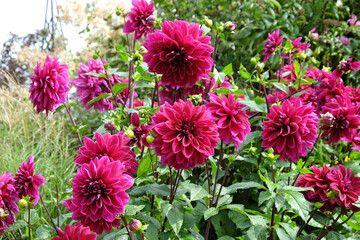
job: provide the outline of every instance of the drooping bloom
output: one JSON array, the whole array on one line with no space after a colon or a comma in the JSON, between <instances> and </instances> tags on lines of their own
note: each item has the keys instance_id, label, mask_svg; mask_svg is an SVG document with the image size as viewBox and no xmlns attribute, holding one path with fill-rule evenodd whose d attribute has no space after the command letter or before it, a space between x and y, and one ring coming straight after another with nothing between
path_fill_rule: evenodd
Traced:
<instances>
[{"instance_id":1,"label":"drooping bloom","mask_svg":"<svg viewBox=\"0 0 360 240\"><path fill-rule=\"evenodd\" d=\"M19 199L20 199L25 196L30 196L30 201L31 201L35 200L32 206L36 205L39 199L40 195L39 190L38 188L43 185L46 181L42 175L38 174L34 174L34 156L30 156L27 162L23 162L15 176L15 183L14 185L16 190L18 194Z\"/></svg>"},{"instance_id":2,"label":"drooping bloom","mask_svg":"<svg viewBox=\"0 0 360 240\"><path fill-rule=\"evenodd\" d=\"M111 94L111 87L113 86L118 83L125 83L129 81L126 79L121 79L115 75L110 75L108 81L101 77L94 76L88 75L83 75L90 73L101 74L105 74L106 72L104 65L106 61L99 58L96 60L90 58L87 65L81 63L78 69L78 78L72 80L71 83L76 86L77 90L76 96L78 96L80 101L83 102L84 108L88 110L92 107L100 111L115 109L116 105L112 102L110 98L103 98L91 104L87 105L89 102L102 94ZM127 95L127 88L125 88L124 91L119 94L120 98L124 101L124 95ZM109 82L112 83L110 87Z\"/></svg>"},{"instance_id":3,"label":"drooping bloom","mask_svg":"<svg viewBox=\"0 0 360 240\"><path fill-rule=\"evenodd\" d=\"M18 196L14 186L14 181L12 176L12 173L7 173L5 172L2 176L0 172L0 210L1 214L0 221L0 232L3 236L4 234L4 230L8 228L9 226L15 222L15 215L19 210L17 205L14 201L18 201Z\"/></svg>"},{"instance_id":4,"label":"drooping bloom","mask_svg":"<svg viewBox=\"0 0 360 240\"><path fill-rule=\"evenodd\" d=\"M352 58L350 58L346 61L342 61L340 64L340 68L343 73L349 73L351 71L356 71L356 69L360 67L360 62L352 62Z\"/></svg>"},{"instance_id":5,"label":"drooping bloom","mask_svg":"<svg viewBox=\"0 0 360 240\"><path fill-rule=\"evenodd\" d=\"M347 170L343 165L339 164L337 170L332 171L328 176L329 180L331 181L330 188L338 193L335 198L336 203L343 207L347 208L351 205L357 201L360 195L360 178L355 176L353 172L348 168Z\"/></svg>"},{"instance_id":6,"label":"drooping bloom","mask_svg":"<svg viewBox=\"0 0 360 240\"><path fill-rule=\"evenodd\" d=\"M128 203L129 197L125 191L133 185L134 181L132 177L124 172L125 168L121 162L117 161L111 161L108 157L104 156L99 159L97 158L90 162L82 165L78 170L74 179L72 179L73 185L73 199L69 200L64 204L69 210L73 212L72 218L80 221L85 226L89 226L91 230L99 234L103 232L110 232L112 227L120 227L120 219L116 218L118 214L123 214L125 205Z\"/></svg>"},{"instance_id":7,"label":"drooping bloom","mask_svg":"<svg viewBox=\"0 0 360 240\"><path fill-rule=\"evenodd\" d=\"M303 105L301 99L297 99L292 101L286 100L283 102L281 107L274 105L271 107L270 112L267 116L268 121L263 122L263 134L262 132L263 140L262 147L270 148L274 148L274 153L280 155L280 159L286 160L298 161L300 156L306 156L309 148L313 147L317 136L317 123L318 119L316 115L313 111L313 107L309 105Z\"/></svg>"},{"instance_id":8,"label":"drooping bloom","mask_svg":"<svg viewBox=\"0 0 360 240\"><path fill-rule=\"evenodd\" d=\"M246 112L241 110L246 106L235 100L235 96L233 94L229 93L227 98L223 93L221 98L214 94L210 94L210 103L206 104L207 109L211 112L211 116L217 125L220 139L222 139L224 144L229 144L232 140L237 150L246 137L246 134L250 134L251 128Z\"/></svg>"},{"instance_id":9,"label":"drooping bloom","mask_svg":"<svg viewBox=\"0 0 360 240\"><path fill-rule=\"evenodd\" d=\"M356 135L358 127L360 126L360 115L357 114L359 107L351 103L350 98L346 95L341 96L337 96L329 102L325 104L322 108L323 112L328 112L332 115L332 119L326 119L325 123L324 120L321 129L323 132L321 136L325 137L329 136L328 143L335 143L339 142L343 138L352 139L354 135Z\"/></svg>"},{"instance_id":10,"label":"drooping bloom","mask_svg":"<svg viewBox=\"0 0 360 240\"><path fill-rule=\"evenodd\" d=\"M282 43L284 36L279 37L280 30L278 29L271 33L273 34L268 33L268 38L264 45L264 51L263 55L265 55L264 62L265 63L275 51L276 47L280 46Z\"/></svg>"},{"instance_id":11,"label":"drooping bloom","mask_svg":"<svg viewBox=\"0 0 360 240\"><path fill-rule=\"evenodd\" d=\"M128 145L130 138L124 136L124 132L120 132L112 136L110 133L105 133L103 136L99 133L95 133L95 141L94 141L87 137L84 138L84 146L80 147L79 151L76 158L73 160L76 164L80 165L91 162L96 158L100 158L103 156L107 156L110 161L119 161L124 165L125 169L124 173L131 174L135 174L138 166L138 163L135 158L135 153L131 151L130 147Z\"/></svg>"},{"instance_id":12,"label":"drooping bloom","mask_svg":"<svg viewBox=\"0 0 360 240\"><path fill-rule=\"evenodd\" d=\"M319 39L319 35L316 31L316 27L314 28L309 32L308 36L315 42Z\"/></svg>"},{"instance_id":13,"label":"drooping bloom","mask_svg":"<svg viewBox=\"0 0 360 240\"><path fill-rule=\"evenodd\" d=\"M359 22L356 15L352 13L350 17L349 25L352 26L360 26L360 20Z\"/></svg>"},{"instance_id":14,"label":"drooping bloom","mask_svg":"<svg viewBox=\"0 0 360 240\"><path fill-rule=\"evenodd\" d=\"M69 75L67 69L68 66L65 64L60 64L57 57L51 58L47 56L42 68L40 61L38 62L36 67L34 67L34 73L31 77L32 82L30 86L30 99L36 109L37 113L39 113L45 110L47 115L49 111L55 112L56 108L60 105L65 102L67 95L67 91L71 90L68 85L69 85Z\"/></svg>"},{"instance_id":15,"label":"drooping bloom","mask_svg":"<svg viewBox=\"0 0 360 240\"><path fill-rule=\"evenodd\" d=\"M332 78L326 78L321 81L320 85L317 86L314 93L317 98L317 105L319 112L323 106L332 99L343 94L344 90L344 84L341 80L340 78L334 78L330 77Z\"/></svg>"},{"instance_id":16,"label":"drooping bloom","mask_svg":"<svg viewBox=\"0 0 360 240\"><path fill-rule=\"evenodd\" d=\"M145 38L150 31L151 34L152 30L152 26L154 25L155 20L155 16L153 15L154 9L154 2L149 3L145 0L132 0L132 5L134 6L131 10L131 14L130 12L127 16L128 20L125 24L123 29L124 33L130 33L135 32L135 40L139 40L144 34Z\"/></svg>"},{"instance_id":17,"label":"drooping bloom","mask_svg":"<svg viewBox=\"0 0 360 240\"><path fill-rule=\"evenodd\" d=\"M53 240L96 240L97 236L95 233L91 233L91 231L89 227L85 227L80 223L76 223L72 226L68 225L66 225L64 231L62 231L58 226L57 230L58 229L59 236L57 236L53 237Z\"/></svg>"},{"instance_id":18,"label":"drooping bloom","mask_svg":"<svg viewBox=\"0 0 360 240\"><path fill-rule=\"evenodd\" d=\"M206 110L205 106L196 106L194 107L191 101L185 102L181 100L179 102L175 102L173 106L165 102L165 107L160 107L160 111L155 113L155 117L152 117L153 123L152 131L157 135L152 145L155 149L156 154L161 157L162 164L172 166L176 169L188 169L205 163L205 159L214 154L214 149L217 145L219 139L216 124L211 119L211 112Z\"/></svg>"},{"instance_id":19,"label":"drooping bloom","mask_svg":"<svg viewBox=\"0 0 360 240\"><path fill-rule=\"evenodd\" d=\"M136 143L138 148L141 150L144 144L146 147L150 147L151 146L147 143L146 139L150 130L150 126L147 126L142 123L140 125L140 120L138 115L137 113L133 113L131 117L131 124L135 127L131 130L134 132L135 138L131 138L128 145L131 146L135 144Z\"/></svg>"},{"instance_id":20,"label":"drooping bloom","mask_svg":"<svg viewBox=\"0 0 360 240\"><path fill-rule=\"evenodd\" d=\"M332 168L328 168L324 163L323 168L319 168L315 166L311 168L314 173L306 173L299 177L295 185L295 186L300 187L310 187L314 189L312 190L304 191L303 193L306 199L311 202L315 203L316 202L322 202L324 205L319 210L323 212L327 211L331 211L335 208L336 204L334 200L330 199L327 195L330 189L330 185L332 181L329 179L329 175L335 170Z\"/></svg>"},{"instance_id":21,"label":"drooping bloom","mask_svg":"<svg viewBox=\"0 0 360 240\"><path fill-rule=\"evenodd\" d=\"M210 45L210 36L203 36L203 30L200 29L198 24L193 23L189 24L187 22L175 20L175 22L165 21L163 25L162 31L157 30L153 33L149 35L144 45L149 51L143 56L144 61L148 64L150 72L155 72L158 74L162 74L161 82L166 85L170 85L173 87L192 87L197 81L201 79L203 73L213 65L213 61L211 57L213 49Z\"/></svg>"}]
</instances>

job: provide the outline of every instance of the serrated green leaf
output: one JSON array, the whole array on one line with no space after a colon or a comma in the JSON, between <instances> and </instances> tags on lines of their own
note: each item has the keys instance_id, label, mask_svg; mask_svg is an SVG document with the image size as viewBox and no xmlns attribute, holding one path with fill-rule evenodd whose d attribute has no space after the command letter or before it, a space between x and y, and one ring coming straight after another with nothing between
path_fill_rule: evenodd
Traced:
<instances>
[{"instance_id":1,"label":"serrated green leaf","mask_svg":"<svg viewBox=\"0 0 360 240\"><path fill-rule=\"evenodd\" d=\"M255 103L257 102L250 100L242 100L239 102L247 106L247 108L251 110L251 111L258 112L265 112L267 111L266 104L263 104L259 105Z\"/></svg>"},{"instance_id":2,"label":"serrated green leaf","mask_svg":"<svg viewBox=\"0 0 360 240\"><path fill-rule=\"evenodd\" d=\"M250 181L246 182L239 182L231 185L226 188L230 191L228 192L234 192L240 189L258 188L267 189L261 184L256 182Z\"/></svg>"},{"instance_id":3,"label":"serrated green leaf","mask_svg":"<svg viewBox=\"0 0 360 240\"><path fill-rule=\"evenodd\" d=\"M290 205L295 212L295 213L299 214L299 215L302 219L306 221L308 217L310 208L309 202L305 199L303 194L296 191L286 190L284 191L283 191L286 195L286 200Z\"/></svg>"},{"instance_id":4,"label":"serrated green leaf","mask_svg":"<svg viewBox=\"0 0 360 240\"><path fill-rule=\"evenodd\" d=\"M112 88L112 90L115 96L122 92L127 86L128 88L128 83L119 83L115 84Z\"/></svg>"},{"instance_id":5,"label":"serrated green leaf","mask_svg":"<svg viewBox=\"0 0 360 240\"><path fill-rule=\"evenodd\" d=\"M228 64L227 67L226 65L222 71L225 75L226 76L234 74L233 73L232 63Z\"/></svg>"},{"instance_id":6,"label":"serrated green leaf","mask_svg":"<svg viewBox=\"0 0 360 240\"><path fill-rule=\"evenodd\" d=\"M127 215L132 216L136 214L142 210L145 206L146 205L132 205L126 204L128 205L125 205L124 215Z\"/></svg>"},{"instance_id":7,"label":"serrated green leaf","mask_svg":"<svg viewBox=\"0 0 360 240\"><path fill-rule=\"evenodd\" d=\"M300 75L300 65L298 61L296 60L294 60L294 71L297 77L298 76Z\"/></svg>"},{"instance_id":8,"label":"serrated green leaf","mask_svg":"<svg viewBox=\"0 0 360 240\"><path fill-rule=\"evenodd\" d=\"M270 83L278 89L288 94L289 94L289 87L282 83L276 82L272 82L274 83Z\"/></svg>"},{"instance_id":9,"label":"serrated green leaf","mask_svg":"<svg viewBox=\"0 0 360 240\"><path fill-rule=\"evenodd\" d=\"M219 213L219 209L218 208L210 207L212 208L207 209L204 214L204 219L206 220L211 217Z\"/></svg>"},{"instance_id":10,"label":"serrated green leaf","mask_svg":"<svg viewBox=\"0 0 360 240\"><path fill-rule=\"evenodd\" d=\"M171 206L166 215L168 219L170 224L174 231L176 235L179 233L183 224L183 216L184 214L182 205L178 204L175 204Z\"/></svg>"},{"instance_id":11,"label":"serrated green leaf","mask_svg":"<svg viewBox=\"0 0 360 240\"><path fill-rule=\"evenodd\" d=\"M141 160L137 169L137 178L139 178L146 175L147 173L151 171L151 163L152 163L150 155L148 155Z\"/></svg>"}]
</instances>

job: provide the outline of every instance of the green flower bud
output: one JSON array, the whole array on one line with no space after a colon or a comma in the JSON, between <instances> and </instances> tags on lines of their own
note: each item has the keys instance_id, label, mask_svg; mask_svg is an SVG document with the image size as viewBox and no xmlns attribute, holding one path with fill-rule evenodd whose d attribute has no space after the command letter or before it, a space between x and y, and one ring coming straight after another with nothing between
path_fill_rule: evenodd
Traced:
<instances>
[{"instance_id":1,"label":"green flower bud","mask_svg":"<svg viewBox=\"0 0 360 240\"><path fill-rule=\"evenodd\" d=\"M142 223L140 221L133 218L132 217L132 222L129 227L130 231L135 232L137 232L141 230L142 228Z\"/></svg>"},{"instance_id":2,"label":"green flower bud","mask_svg":"<svg viewBox=\"0 0 360 240\"><path fill-rule=\"evenodd\" d=\"M316 208L321 208L324 204L320 202L315 202L314 205Z\"/></svg>"},{"instance_id":3,"label":"green flower bud","mask_svg":"<svg viewBox=\"0 0 360 240\"><path fill-rule=\"evenodd\" d=\"M250 61L252 64L256 65L258 62L258 60L254 57L252 57Z\"/></svg>"},{"instance_id":4,"label":"green flower bud","mask_svg":"<svg viewBox=\"0 0 360 240\"><path fill-rule=\"evenodd\" d=\"M131 137L131 138L135 137L134 132L130 129L129 129L125 131L125 136L127 137Z\"/></svg>"},{"instance_id":5,"label":"green flower bud","mask_svg":"<svg viewBox=\"0 0 360 240\"><path fill-rule=\"evenodd\" d=\"M211 28L213 25L213 21L210 19L206 19L205 22L205 26L209 28Z\"/></svg>"},{"instance_id":6,"label":"green flower bud","mask_svg":"<svg viewBox=\"0 0 360 240\"><path fill-rule=\"evenodd\" d=\"M217 30L219 32L223 32L224 31L224 27L222 25L218 27Z\"/></svg>"},{"instance_id":7,"label":"green flower bud","mask_svg":"<svg viewBox=\"0 0 360 240\"><path fill-rule=\"evenodd\" d=\"M28 206L28 202L24 199L20 199L19 204L20 207L23 208L27 208Z\"/></svg>"},{"instance_id":8,"label":"green flower bud","mask_svg":"<svg viewBox=\"0 0 360 240\"><path fill-rule=\"evenodd\" d=\"M142 56L146 54L148 51L144 46L142 46L139 48L139 52Z\"/></svg>"},{"instance_id":9,"label":"green flower bud","mask_svg":"<svg viewBox=\"0 0 360 240\"><path fill-rule=\"evenodd\" d=\"M154 140L154 137L150 135L149 134L146 138L147 143L151 144Z\"/></svg>"},{"instance_id":10,"label":"green flower bud","mask_svg":"<svg viewBox=\"0 0 360 240\"><path fill-rule=\"evenodd\" d=\"M268 159L273 160L275 159L275 155L271 153L270 152L267 156Z\"/></svg>"},{"instance_id":11,"label":"green flower bud","mask_svg":"<svg viewBox=\"0 0 360 240\"><path fill-rule=\"evenodd\" d=\"M256 153L257 149L256 147L251 147L249 150L249 152L253 154Z\"/></svg>"},{"instance_id":12,"label":"green flower bud","mask_svg":"<svg viewBox=\"0 0 360 240\"><path fill-rule=\"evenodd\" d=\"M2 208L0 208L0 217L3 218L7 215L5 215L5 210Z\"/></svg>"},{"instance_id":13,"label":"green flower bud","mask_svg":"<svg viewBox=\"0 0 360 240\"><path fill-rule=\"evenodd\" d=\"M306 55L304 52L300 52L302 53L299 53L299 57L301 60L305 60L307 56Z\"/></svg>"}]
</instances>

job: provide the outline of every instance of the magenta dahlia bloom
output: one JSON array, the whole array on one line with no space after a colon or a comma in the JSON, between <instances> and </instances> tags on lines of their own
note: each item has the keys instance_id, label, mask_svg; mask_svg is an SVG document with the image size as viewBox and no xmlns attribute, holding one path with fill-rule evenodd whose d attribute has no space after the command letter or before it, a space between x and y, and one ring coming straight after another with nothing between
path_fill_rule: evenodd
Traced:
<instances>
[{"instance_id":1,"label":"magenta dahlia bloom","mask_svg":"<svg viewBox=\"0 0 360 240\"><path fill-rule=\"evenodd\" d=\"M35 201L32 205L32 207L36 205L39 199L40 195L39 190L38 188L43 185L46 181L42 175L38 174L34 174L34 156L30 156L27 162L23 162L15 176L15 183L14 185L16 190L18 194L19 199L20 199L25 196L30 196L30 201Z\"/></svg>"},{"instance_id":2,"label":"magenta dahlia bloom","mask_svg":"<svg viewBox=\"0 0 360 240\"><path fill-rule=\"evenodd\" d=\"M360 67L360 62L352 62L352 60L354 59L350 58L346 61L344 61L340 63L340 68L343 73L349 73L351 71L356 71L356 69Z\"/></svg>"},{"instance_id":3,"label":"magenta dahlia bloom","mask_svg":"<svg viewBox=\"0 0 360 240\"><path fill-rule=\"evenodd\" d=\"M239 150L239 147L246 137L246 134L250 134L251 128L246 112L241 110L246 106L235 100L234 94L229 93L227 98L223 93L221 98L214 94L210 94L210 103L206 104L207 110L211 111L211 116L217 125L220 139L223 140L223 144L229 144L232 140L237 150Z\"/></svg>"},{"instance_id":4,"label":"magenta dahlia bloom","mask_svg":"<svg viewBox=\"0 0 360 240\"><path fill-rule=\"evenodd\" d=\"M104 65L107 61L99 59L95 60L90 58L87 65L81 63L78 69L78 78L72 80L71 82L77 89L77 93L76 95L83 104L84 108L88 110L92 107L100 111L115 109L116 105L111 101L114 99L108 98L104 98L94 103L87 105L87 103L102 94L108 94L112 93L111 87L118 83L125 83L129 81L126 79L121 79L115 75L109 76L108 81L104 78L87 75L83 74L88 73L106 74L106 69L105 71ZM127 94L127 87L124 91L119 94L120 98L124 101L124 98ZM118 98L116 102L119 102Z\"/></svg>"},{"instance_id":5,"label":"magenta dahlia bloom","mask_svg":"<svg viewBox=\"0 0 360 240\"><path fill-rule=\"evenodd\" d=\"M326 78L331 78L332 76L332 74L324 71L322 70L308 68L305 74L307 76L304 78L311 78L317 81L321 81Z\"/></svg>"},{"instance_id":6,"label":"magenta dahlia bloom","mask_svg":"<svg viewBox=\"0 0 360 240\"><path fill-rule=\"evenodd\" d=\"M135 153L131 151L130 147L128 145L130 138L124 136L124 132L120 132L112 136L110 133L105 133L103 136L99 133L95 133L95 141L94 141L87 137L84 138L84 146L80 147L79 151L76 158L73 160L76 164L80 165L91 162L96 158L100 158L103 156L107 156L110 161L119 161L124 165L125 169L125 173L130 174L135 174L138 166L139 165L135 158Z\"/></svg>"},{"instance_id":7,"label":"magenta dahlia bloom","mask_svg":"<svg viewBox=\"0 0 360 240\"><path fill-rule=\"evenodd\" d=\"M97 236L95 233L91 233L90 229L89 227L85 227L80 223L76 223L72 226L68 225L66 225L64 231L62 231L59 227L57 228L59 235L52 238L54 240L96 240Z\"/></svg>"},{"instance_id":8,"label":"magenta dahlia bloom","mask_svg":"<svg viewBox=\"0 0 360 240\"><path fill-rule=\"evenodd\" d=\"M360 26L360 20L359 22L356 15L352 13L350 17L349 25L352 26Z\"/></svg>"},{"instance_id":9,"label":"magenta dahlia bloom","mask_svg":"<svg viewBox=\"0 0 360 240\"><path fill-rule=\"evenodd\" d=\"M331 78L333 77L329 78L322 79L321 83L315 88L315 93L314 93L317 98L317 105L318 109L316 110L321 110L321 109L325 104L326 103L337 96L341 96L343 94L344 90L344 84L341 80L340 78Z\"/></svg>"},{"instance_id":10,"label":"magenta dahlia bloom","mask_svg":"<svg viewBox=\"0 0 360 240\"><path fill-rule=\"evenodd\" d=\"M116 218L118 214L123 214L125 205L128 203L129 197L125 191L129 189L133 185L134 181L132 177L125 173L125 167L120 161L112 161L107 157L104 156L99 159L97 158L90 162L82 165L78 170L74 179L72 179L73 185L73 199L66 203L68 209L73 212L72 218L80 221L85 226L89 226L91 230L101 235L102 231L110 232L112 226L118 227L121 224L119 219Z\"/></svg>"},{"instance_id":11,"label":"magenta dahlia bloom","mask_svg":"<svg viewBox=\"0 0 360 240\"><path fill-rule=\"evenodd\" d=\"M18 200L18 196L14 186L14 181L12 176L12 173L7 173L5 172L2 176L0 172L0 210L1 214L0 221L0 232L3 236L4 234L4 230L8 228L10 225L14 223L15 217L15 213L19 212L18 205L14 202Z\"/></svg>"},{"instance_id":12,"label":"magenta dahlia bloom","mask_svg":"<svg viewBox=\"0 0 360 240\"><path fill-rule=\"evenodd\" d=\"M217 128L215 123L211 121L211 112L206 110L205 106L196 106L194 107L191 101L185 102L181 100L179 102L175 102L173 106L172 106L165 102L165 107L160 107L160 112L156 112L154 117L152 117L153 123L152 131L157 135L152 144L155 149L156 154L161 157L162 164L172 166L177 170L193 168L197 165L201 165L205 163L206 158L214 154L214 148L216 147L219 140Z\"/></svg>"},{"instance_id":13,"label":"magenta dahlia bloom","mask_svg":"<svg viewBox=\"0 0 360 240\"><path fill-rule=\"evenodd\" d=\"M278 29L271 33L273 34L268 33L268 38L264 45L264 51L263 55L265 55L264 62L265 63L275 51L277 47L281 45L283 40L284 36L279 37L280 30Z\"/></svg>"},{"instance_id":14,"label":"magenta dahlia bloom","mask_svg":"<svg viewBox=\"0 0 360 240\"><path fill-rule=\"evenodd\" d=\"M157 30L153 33L149 35L144 44L148 51L143 57L144 61L148 64L150 72L155 72L162 75L161 82L166 85L168 84L174 87L191 87L199 80L200 80L205 70L209 69L214 64L211 55L213 49L210 45L210 36L203 36L203 30L200 29L198 24L193 23L189 24L187 22L175 20L175 22L165 21L163 25L162 31Z\"/></svg>"},{"instance_id":15,"label":"magenta dahlia bloom","mask_svg":"<svg viewBox=\"0 0 360 240\"><path fill-rule=\"evenodd\" d=\"M335 198L336 203L343 207L348 208L351 204L356 202L360 195L360 178L355 176L353 172L348 168L347 170L343 165L339 164L337 171L335 168L328 176L329 180L331 181L330 188L338 193Z\"/></svg>"},{"instance_id":16,"label":"magenta dahlia bloom","mask_svg":"<svg viewBox=\"0 0 360 240\"><path fill-rule=\"evenodd\" d=\"M150 33L152 32L152 28L151 28L154 24L155 18L156 17L152 15L154 11L154 4L152 1L149 5L146 0L132 0L132 5L134 6L131 10L131 14L130 12L127 16L128 20L125 24L124 29L123 28L124 33L130 33L135 32L135 40L139 40L144 34L145 38L150 31Z\"/></svg>"},{"instance_id":17,"label":"magenta dahlia bloom","mask_svg":"<svg viewBox=\"0 0 360 240\"><path fill-rule=\"evenodd\" d=\"M323 132L321 136L325 137L329 136L328 143L337 143L343 138L351 139L357 134L357 130L360 125L360 115L357 114L359 106L352 104L350 98L346 95L341 96L337 96L329 102L325 104L322 108L323 112L329 112L333 117L322 122L323 124L321 128Z\"/></svg>"},{"instance_id":18,"label":"magenta dahlia bloom","mask_svg":"<svg viewBox=\"0 0 360 240\"><path fill-rule=\"evenodd\" d=\"M287 65L286 65L278 71L278 74L281 76L285 73L289 72L289 75L281 77L281 79L286 81L290 83L294 83L297 79L297 77L294 68L294 64L289 64Z\"/></svg>"},{"instance_id":19,"label":"magenta dahlia bloom","mask_svg":"<svg viewBox=\"0 0 360 240\"><path fill-rule=\"evenodd\" d=\"M356 87L349 86L345 86L344 88L344 92L348 95L351 100L351 102L356 104L360 103L360 88L358 87L354 88Z\"/></svg>"},{"instance_id":20,"label":"magenta dahlia bloom","mask_svg":"<svg viewBox=\"0 0 360 240\"><path fill-rule=\"evenodd\" d=\"M312 45L308 43L300 43L300 42L302 39L302 37L300 37L294 40L295 41L289 40L290 41L292 45L294 50L296 50L297 53L303 51L304 51Z\"/></svg>"},{"instance_id":21,"label":"magenta dahlia bloom","mask_svg":"<svg viewBox=\"0 0 360 240\"><path fill-rule=\"evenodd\" d=\"M346 46L351 44L351 40L350 39L343 36L342 37L341 35L340 40L342 43L342 44Z\"/></svg>"},{"instance_id":22,"label":"magenta dahlia bloom","mask_svg":"<svg viewBox=\"0 0 360 240\"><path fill-rule=\"evenodd\" d=\"M274 148L274 153L280 155L280 159L286 160L298 161L300 156L306 156L308 149L313 147L318 134L317 133L318 118L313 111L313 107L309 105L304 105L300 99L291 100L286 100L283 102L281 107L274 105L270 108L270 112L266 117L270 120L263 122L263 132L261 135L263 139L262 147L270 148Z\"/></svg>"},{"instance_id":23,"label":"magenta dahlia bloom","mask_svg":"<svg viewBox=\"0 0 360 240\"><path fill-rule=\"evenodd\" d=\"M141 149L142 149L143 145L147 147L150 147L150 145L148 144L146 139L148 135L150 130L150 126L147 126L142 123L140 125L140 120L138 115L137 113L133 113L131 116L131 124L135 127L131 130L133 130L135 137L136 138L131 138L128 145L131 146L132 146L136 143L138 148Z\"/></svg>"},{"instance_id":24,"label":"magenta dahlia bloom","mask_svg":"<svg viewBox=\"0 0 360 240\"><path fill-rule=\"evenodd\" d=\"M311 202L322 202L324 205L319 210L323 212L327 211L331 211L335 208L336 204L334 200L330 199L327 195L329 191L331 182L333 182L329 179L329 175L335 170L333 168L329 168L324 164L322 169L315 166L311 168L314 173L306 173L299 177L295 185L295 186L300 187L309 187L313 188L313 192L312 190L302 192L307 200Z\"/></svg>"},{"instance_id":25,"label":"magenta dahlia bloom","mask_svg":"<svg viewBox=\"0 0 360 240\"><path fill-rule=\"evenodd\" d=\"M316 42L317 40L318 42L319 36L319 35L316 31L316 27L314 28L310 31L308 35L312 40Z\"/></svg>"},{"instance_id":26,"label":"magenta dahlia bloom","mask_svg":"<svg viewBox=\"0 0 360 240\"><path fill-rule=\"evenodd\" d=\"M60 105L65 102L67 95L67 91L71 90L68 85L69 85L69 75L67 69L68 65L64 64L60 64L57 57L51 58L47 56L42 68L40 61L38 62L36 67L34 67L34 73L31 77L32 82L30 86L30 99L36 109L37 113L39 113L45 110L47 115L49 111L55 112L56 108Z\"/></svg>"}]
</instances>

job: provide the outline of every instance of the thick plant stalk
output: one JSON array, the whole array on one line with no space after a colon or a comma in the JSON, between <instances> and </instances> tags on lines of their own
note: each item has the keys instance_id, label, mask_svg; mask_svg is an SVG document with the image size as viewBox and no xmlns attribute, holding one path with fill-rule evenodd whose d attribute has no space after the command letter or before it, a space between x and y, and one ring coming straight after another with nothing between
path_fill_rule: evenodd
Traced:
<instances>
[{"instance_id":1,"label":"thick plant stalk","mask_svg":"<svg viewBox=\"0 0 360 240\"><path fill-rule=\"evenodd\" d=\"M75 127L76 127L76 123L70 110L69 106L65 103L64 104L64 105L72 122ZM79 129L76 129L77 134L79 141L81 145L82 147L83 145L83 144L80 134Z\"/></svg>"}]
</instances>

